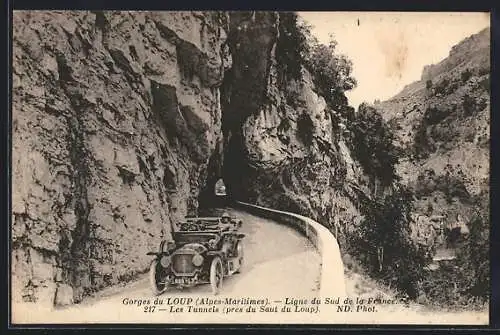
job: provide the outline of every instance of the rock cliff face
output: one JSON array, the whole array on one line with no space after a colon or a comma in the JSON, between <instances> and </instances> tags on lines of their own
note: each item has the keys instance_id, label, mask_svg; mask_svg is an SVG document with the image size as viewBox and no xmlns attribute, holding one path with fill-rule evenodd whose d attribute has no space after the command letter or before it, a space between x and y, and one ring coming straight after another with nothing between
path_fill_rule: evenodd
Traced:
<instances>
[{"instance_id":1,"label":"rock cliff face","mask_svg":"<svg viewBox=\"0 0 500 335\"><path fill-rule=\"evenodd\" d=\"M225 68L230 66L225 40L225 14L214 12L165 12L15 12L13 16L13 83L12 236L13 299L60 305L80 301L84 296L103 287L129 279L148 268L150 259L145 253L156 248L162 236L168 238L172 222L189 213L196 214L199 194L216 171L222 147L220 91Z\"/></svg>"},{"instance_id":2,"label":"rock cliff face","mask_svg":"<svg viewBox=\"0 0 500 335\"><path fill-rule=\"evenodd\" d=\"M317 94L308 72L302 68L302 80L288 79L280 75L277 62L277 48L279 17L272 13L257 13L256 16L251 14L231 15L231 25L228 40L233 60L233 67L226 76L223 94L224 133L226 141L224 167L224 178L232 197L270 207L299 213L310 216L325 225L340 230L350 227L341 223L352 222L359 215L353 203L358 196L352 185L357 185L361 173L357 164L352 160L341 129L338 125L337 112L327 107L325 99Z\"/></svg>"},{"instance_id":3,"label":"rock cliff face","mask_svg":"<svg viewBox=\"0 0 500 335\"><path fill-rule=\"evenodd\" d=\"M489 195L489 155L490 89L490 33L488 28L477 34L470 36L452 48L448 57L439 63L425 67L420 81L410 84L400 93L390 100L377 104L376 107L394 128L396 132L398 145L403 148L402 152L406 153L397 169L404 182L414 187L417 198L416 204L420 214L433 215L445 215L447 223L453 223L459 213L465 222L470 218L472 203L478 199L488 202Z\"/></svg>"}]
</instances>

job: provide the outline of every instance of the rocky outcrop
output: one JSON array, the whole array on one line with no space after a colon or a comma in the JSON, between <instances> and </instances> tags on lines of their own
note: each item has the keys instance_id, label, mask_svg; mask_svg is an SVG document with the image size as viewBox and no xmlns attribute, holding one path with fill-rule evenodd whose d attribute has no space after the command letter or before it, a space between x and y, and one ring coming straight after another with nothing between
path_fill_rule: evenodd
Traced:
<instances>
[{"instance_id":1,"label":"rocky outcrop","mask_svg":"<svg viewBox=\"0 0 500 335\"><path fill-rule=\"evenodd\" d=\"M234 198L268 207L306 215L337 231L348 229L358 212L354 203L358 196L352 185L359 189L358 181L361 171L350 155L342 129L338 123L338 112L328 107L324 99L316 93L311 76L302 68L302 79L295 80L280 76L277 61L277 42L279 38L279 17L272 13L258 13L231 14L231 25L228 39L233 60L233 69L226 75L223 90L224 137L226 142L223 174L230 193Z\"/></svg>"},{"instance_id":2,"label":"rocky outcrop","mask_svg":"<svg viewBox=\"0 0 500 335\"><path fill-rule=\"evenodd\" d=\"M375 106L393 127L397 136L397 145L402 148L401 152L406 153L397 169L403 181L415 190L417 211L429 217L444 216L444 222L452 226L460 215L467 223L472 214L473 205L481 201L488 202L489 194L489 146L490 102L490 30L486 29L477 34L470 36L452 48L448 57L437 64L425 67L420 81L410 84L400 94Z\"/></svg>"},{"instance_id":3,"label":"rocky outcrop","mask_svg":"<svg viewBox=\"0 0 500 335\"><path fill-rule=\"evenodd\" d=\"M12 229L12 279L14 300L64 304L76 302L96 290L130 278L147 269L150 259L145 252L156 249L161 237L169 238L171 223L189 213L196 213L199 193L206 186L209 175L218 167L222 146L220 92L224 71L230 65L225 43L225 14L214 12L96 12L79 11L19 12L13 14Z\"/></svg>"}]
</instances>

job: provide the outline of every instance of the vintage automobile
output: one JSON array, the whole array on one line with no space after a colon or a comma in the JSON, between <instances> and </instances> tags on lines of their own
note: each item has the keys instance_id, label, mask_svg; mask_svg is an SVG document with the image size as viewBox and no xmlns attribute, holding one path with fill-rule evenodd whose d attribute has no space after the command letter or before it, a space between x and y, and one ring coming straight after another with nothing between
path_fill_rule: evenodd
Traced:
<instances>
[{"instance_id":1,"label":"vintage automobile","mask_svg":"<svg viewBox=\"0 0 500 335\"><path fill-rule=\"evenodd\" d=\"M161 241L158 252L150 252L146 254L155 256L150 268L150 283L152 290L155 295L161 294L173 286L180 288L189 287L199 284L210 283L214 295L219 293L224 278L240 271L244 260L242 240L246 235L239 232L243 221L232 218L225 212L221 217L204 217L188 218L178 225L178 229L172 232L173 241Z\"/></svg>"}]
</instances>

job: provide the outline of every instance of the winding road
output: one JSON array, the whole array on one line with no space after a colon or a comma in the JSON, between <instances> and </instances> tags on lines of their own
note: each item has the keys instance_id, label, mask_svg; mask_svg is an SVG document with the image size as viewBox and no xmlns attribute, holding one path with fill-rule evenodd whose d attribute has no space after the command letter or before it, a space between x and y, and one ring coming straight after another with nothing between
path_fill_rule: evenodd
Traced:
<instances>
[{"instance_id":1,"label":"winding road","mask_svg":"<svg viewBox=\"0 0 500 335\"><path fill-rule=\"evenodd\" d=\"M309 323L310 313L277 313L271 310L274 305L283 306L272 302L277 301L283 302L286 297L312 299L318 295L320 271L320 256L313 245L299 233L290 227L237 210L228 209L231 215L243 220L241 231L246 234L244 241L245 262L241 273L225 278L219 298L231 297L236 298L268 299L269 303L266 307L270 312L256 313L223 313L187 313L173 312L164 306L156 306L152 312L145 308L144 302L148 300L154 305L154 298L149 288L148 276L144 275L137 281L124 286L111 288L100 292L99 296L88 298L80 304L54 310L43 310L34 305L27 310L20 306L13 309L13 323L188 323L225 323L229 322L248 323L274 323L279 322ZM200 285L192 288L180 290L174 288L158 297L166 301L167 297L190 298L204 297L213 298L209 285ZM128 304L136 299L136 304Z\"/></svg>"},{"instance_id":2,"label":"winding road","mask_svg":"<svg viewBox=\"0 0 500 335\"><path fill-rule=\"evenodd\" d=\"M177 325L193 323L288 324L416 324L481 325L488 324L488 311L444 311L432 310L422 305L413 304L409 305L398 304L378 305L375 312L367 310L354 313L338 311L337 307L343 303L320 306L318 313L299 308L312 304L295 306L299 299L312 299L319 296L321 257L309 240L288 226L234 209L228 209L231 215L243 219L245 263L241 273L225 278L220 296L213 296L209 285L202 285L183 290L173 289L155 298L149 289L148 274L143 275L137 281L121 286L111 287L100 292L97 296L88 298L82 303L58 309L45 309L34 303L12 306L12 323L17 324L43 324L47 323L80 324L90 323L123 324L148 323ZM358 275L346 273L347 294L355 301L359 298L385 297L384 293ZM237 304L227 303L226 298L241 299L242 303ZM213 299L206 305L198 304L200 298ZM281 312L283 307L290 308L290 312ZM163 305L155 304L155 300L163 300ZM253 306L257 312L246 311ZM360 307L351 303L352 310ZM252 301L261 303L252 305Z\"/></svg>"}]
</instances>

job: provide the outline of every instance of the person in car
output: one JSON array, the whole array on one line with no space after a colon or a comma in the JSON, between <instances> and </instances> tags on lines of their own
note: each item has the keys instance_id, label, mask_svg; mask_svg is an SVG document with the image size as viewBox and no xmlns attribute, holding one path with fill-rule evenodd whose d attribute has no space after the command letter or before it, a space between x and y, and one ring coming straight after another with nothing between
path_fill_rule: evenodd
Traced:
<instances>
[{"instance_id":1,"label":"person in car","mask_svg":"<svg viewBox=\"0 0 500 335\"><path fill-rule=\"evenodd\" d=\"M221 222L224 223L230 223L231 219L231 218L227 212L224 212L221 217Z\"/></svg>"},{"instance_id":2,"label":"person in car","mask_svg":"<svg viewBox=\"0 0 500 335\"><path fill-rule=\"evenodd\" d=\"M231 230L234 229L234 225L230 216L227 212L224 212L221 216L221 228L223 232L226 232ZM231 238L230 240L226 240L223 244L221 251L227 256L231 253L231 250L234 250L234 242Z\"/></svg>"},{"instance_id":3,"label":"person in car","mask_svg":"<svg viewBox=\"0 0 500 335\"><path fill-rule=\"evenodd\" d=\"M229 230L232 226L231 218L229 214L226 212L224 212L221 217L221 226L223 230Z\"/></svg>"},{"instance_id":4,"label":"person in car","mask_svg":"<svg viewBox=\"0 0 500 335\"><path fill-rule=\"evenodd\" d=\"M241 223L238 223L234 221L233 220L229 215L227 212L224 212L221 217L220 223L221 221L221 227L223 231L225 231L235 229L241 227Z\"/></svg>"}]
</instances>

